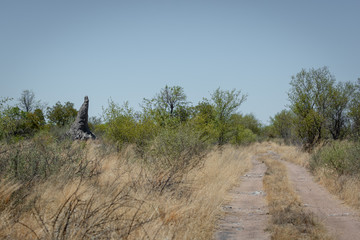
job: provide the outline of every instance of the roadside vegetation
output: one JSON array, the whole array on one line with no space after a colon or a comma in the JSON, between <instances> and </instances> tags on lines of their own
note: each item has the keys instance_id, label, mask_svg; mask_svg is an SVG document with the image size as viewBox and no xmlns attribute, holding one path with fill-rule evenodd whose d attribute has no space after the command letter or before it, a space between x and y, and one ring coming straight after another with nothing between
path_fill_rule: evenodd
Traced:
<instances>
[{"instance_id":1,"label":"roadside vegetation","mask_svg":"<svg viewBox=\"0 0 360 240\"><path fill-rule=\"evenodd\" d=\"M303 70L291 78L289 94L289 107L274 116L268 128L270 135L276 138L281 145L276 147L284 159L308 167L317 178L329 191L338 196L350 205L360 209L360 198L359 194L360 184L360 79L356 82L338 82L327 67L316 69Z\"/></svg>"},{"instance_id":2,"label":"roadside vegetation","mask_svg":"<svg viewBox=\"0 0 360 240\"><path fill-rule=\"evenodd\" d=\"M326 187L353 206L360 207L360 158L360 82L337 82L327 67L317 69L303 70L291 78L289 94L289 107L274 116L268 126L264 126L251 114L240 114L240 109L247 96L240 91L216 89L209 96L196 104L189 102L183 88L179 86L165 86L152 98L143 100L140 111L135 111L128 103L118 104L110 98L100 117L89 117L89 125L98 140L86 142L70 140L67 132L77 113L73 103L67 102L50 106L37 99L33 91L25 89L17 99L0 97L0 239L212 239L216 219L221 215L221 205L227 190L237 183L240 176L251 167L251 155L255 152L253 143L269 140L283 158L309 168ZM295 215L307 221L297 226L295 234L316 234L321 231L314 219L303 212L296 197L291 194L284 204L277 202L276 196L270 194L271 212L274 216L274 234L283 227L276 223L285 221L290 213L290 221L301 221ZM286 184L283 167L272 161L267 163L269 168L267 177L269 192L293 191L287 186L273 186L274 181Z\"/></svg>"},{"instance_id":3,"label":"roadside vegetation","mask_svg":"<svg viewBox=\"0 0 360 240\"><path fill-rule=\"evenodd\" d=\"M36 100L34 92L25 90L14 106L12 99L2 99L0 109L0 239L208 239L212 238L216 220L222 214L221 207L227 191L238 182L239 176L251 167L251 150L244 150L239 145L253 143L261 137L262 126L253 115L242 115L238 113L239 106L246 100L246 96L235 90L228 91L217 89L211 94L210 99L205 99L196 106L189 103L182 88L165 86L153 99L144 99L142 112L136 112L126 103L121 106L110 99L101 118L89 118L89 125L98 138L94 141L83 142L71 140L67 134L69 127L77 113L72 102L58 103L50 107Z\"/></svg>"}]
</instances>

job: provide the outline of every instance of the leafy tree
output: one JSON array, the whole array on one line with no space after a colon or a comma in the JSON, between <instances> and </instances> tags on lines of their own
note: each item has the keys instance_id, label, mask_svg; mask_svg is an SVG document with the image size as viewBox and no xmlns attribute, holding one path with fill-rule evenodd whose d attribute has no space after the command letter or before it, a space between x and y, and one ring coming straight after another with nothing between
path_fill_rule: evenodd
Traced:
<instances>
[{"instance_id":1,"label":"leafy tree","mask_svg":"<svg viewBox=\"0 0 360 240\"><path fill-rule=\"evenodd\" d=\"M56 125L61 127L71 123L76 117L78 111L74 108L74 104L70 102L66 102L63 106L60 102L58 102L52 107L48 107L47 110L47 118L49 119L50 123L56 124Z\"/></svg>"},{"instance_id":2,"label":"leafy tree","mask_svg":"<svg viewBox=\"0 0 360 240\"><path fill-rule=\"evenodd\" d=\"M158 103L156 103L159 109L162 109L170 114L170 116L173 116L176 109L187 104L186 100L186 96L182 87L178 86L176 86L170 87L166 85L165 88L160 91L156 98L157 102Z\"/></svg>"},{"instance_id":3,"label":"leafy tree","mask_svg":"<svg viewBox=\"0 0 360 240\"><path fill-rule=\"evenodd\" d=\"M18 134L22 133L21 128L23 116L24 115L18 107L12 107L8 106L8 107L4 109L1 113L0 131L1 137L2 138L4 138L8 139L17 134Z\"/></svg>"},{"instance_id":4,"label":"leafy tree","mask_svg":"<svg viewBox=\"0 0 360 240\"><path fill-rule=\"evenodd\" d=\"M165 88L161 89L159 93L155 97L151 99L144 99L143 104L143 109L144 113L151 115L156 122L161 125L167 124L170 122L183 122L189 119L191 113L191 109L188 105L187 98L182 87L178 86L174 86L170 87L166 85Z\"/></svg>"},{"instance_id":5,"label":"leafy tree","mask_svg":"<svg viewBox=\"0 0 360 240\"><path fill-rule=\"evenodd\" d=\"M215 126L217 133L217 141L219 145L222 145L229 140L228 132L229 133L231 129L230 127L231 119L232 114L234 114L241 104L246 100L247 96L242 94L241 95L241 91L237 91L234 89L230 91L226 90L222 90L218 87L211 95L211 100L214 106L215 116Z\"/></svg>"},{"instance_id":6,"label":"leafy tree","mask_svg":"<svg viewBox=\"0 0 360 240\"><path fill-rule=\"evenodd\" d=\"M254 132L250 129L249 129L242 125L238 125L234 127L234 128L230 142L233 144L241 145L242 144L248 144L256 141L257 137L257 135L253 133Z\"/></svg>"},{"instance_id":7,"label":"leafy tree","mask_svg":"<svg viewBox=\"0 0 360 240\"><path fill-rule=\"evenodd\" d=\"M288 95L290 102L290 107L295 115L295 126L298 135L306 145L310 147L323 138L326 120L326 111L329 106L331 95L331 90L333 87L335 79L330 73L327 67L316 69L310 69L309 71L303 70L293 77L290 83L291 87L290 91Z\"/></svg>"},{"instance_id":8,"label":"leafy tree","mask_svg":"<svg viewBox=\"0 0 360 240\"><path fill-rule=\"evenodd\" d=\"M34 109L36 110L32 113L33 112L28 112L25 114L26 120L26 128L31 129L34 131L41 129L45 124L45 119L43 111L40 109Z\"/></svg>"},{"instance_id":9,"label":"leafy tree","mask_svg":"<svg viewBox=\"0 0 360 240\"><path fill-rule=\"evenodd\" d=\"M136 127L137 123L135 118L134 109L130 108L127 102L122 107L118 105L111 100L110 99L108 103L109 105L107 108L103 110L103 117L107 125L106 130L106 137L111 140L118 143L120 147L123 143L134 143L136 139Z\"/></svg>"},{"instance_id":10,"label":"leafy tree","mask_svg":"<svg viewBox=\"0 0 360 240\"><path fill-rule=\"evenodd\" d=\"M258 135L261 134L262 127L261 124L257 118L252 114L241 115L239 114L235 114L231 117L233 118L237 118L237 120L233 124L245 126L243 127L246 129L247 129L251 130L254 134Z\"/></svg>"},{"instance_id":11,"label":"leafy tree","mask_svg":"<svg viewBox=\"0 0 360 240\"><path fill-rule=\"evenodd\" d=\"M326 110L327 126L334 140L344 138L347 132L348 127L349 119L347 114L352 97L355 89L353 84L349 82L343 83L339 82L336 86L330 88L330 95L327 109Z\"/></svg>"},{"instance_id":12,"label":"leafy tree","mask_svg":"<svg viewBox=\"0 0 360 240\"><path fill-rule=\"evenodd\" d=\"M109 99L108 107L103 110L103 116L105 123L105 134L106 138L116 143L120 149L124 144L135 143L137 144L137 147L140 153L143 154L144 148L148 141L153 138L157 130L155 124L151 118L146 114L141 114L137 113L129 106L127 101L122 107L110 100Z\"/></svg>"},{"instance_id":13,"label":"leafy tree","mask_svg":"<svg viewBox=\"0 0 360 240\"><path fill-rule=\"evenodd\" d=\"M349 110L349 114L348 114L352 124L352 129L353 135L357 138L359 138L360 136L360 79L359 77L357 84L354 85L354 92L353 97L350 103Z\"/></svg>"},{"instance_id":14,"label":"leafy tree","mask_svg":"<svg viewBox=\"0 0 360 240\"><path fill-rule=\"evenodd\" d=\"M201 133L201 137L206 141L212 142L216 138L215 123L216 114L214 105L213 105L206 99L205 99L197 104L194 108L194 116L192 119L192 123L193 123L196 130L197 131Z\"/></svg>"},{"instance_id":15,"label":"leafy tree","mask_svg":"<svg viewBox=\"0 0 360 240\"><path fill-rule=\"evenodd\" d=\"M5 138L10 141L12 137L25 137L34 133L40 129L45 125L45 119L43 113L41 109L37 109L33 112L26 112L22 110L17 106L13 107L13 106L5 106L6 101L7 102L11 100L8 98L0 100L0 139Z\"/></svg>"},{"instance_id":16,"label":"leafy tree","mask_svg":"<svg viewBox=\"0 0 360 240\"><path fill-rule=\"evenodd\" d=\"M286 140L289 140L294 138L293 134L294 130L294 115L291 111L287 110L283 110L279 113L278 113L274 116L275 117L270 119L273 130L276 137L278 137L282 138Z\"/></svg>"}]
</instances>

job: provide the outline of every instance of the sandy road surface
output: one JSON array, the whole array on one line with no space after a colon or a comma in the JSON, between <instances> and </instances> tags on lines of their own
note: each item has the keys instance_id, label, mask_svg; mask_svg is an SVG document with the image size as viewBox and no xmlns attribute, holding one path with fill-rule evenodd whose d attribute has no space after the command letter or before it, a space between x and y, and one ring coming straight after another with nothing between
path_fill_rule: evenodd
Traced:
<instances>
[{"instance_id":1,"label":"sandy road surface","mask_svg":"<svg viewBox=\"0 0 360 240\"><path fill-rule=\"evenodd\" d=\"M266 168L265 164L258 161L256 155L253 158L253 168L240 179L240 185L231 190L228 196L229 204L223 207L226 214L224 218L218 221L217 230L214 237L218 240L237 239L270 239L270 233L265 231L267 227L269 218L267 204L265 198L266 194L263 190L262 182ZM315 214L325 226L330 234L336 239L343 240L351 240L360 239L360 219L359 212L347 206L340 200L328 192L325 188L314 182L313 178L309 172L303 167L281 160L281 156L274 152L269 151L267 155L271 158L280 161L287 167L288 177L295 191L299 195L304 206Z\"/></svg>"},{"instance_id":2,"label":"sandy road surface","mask_svg":"<svg viewBox=\"0 0 360 240\"><path fill-rule=\"evenodd\" d=\"M253 157L252 163L254 167L240 179L241 183L240 185L231 190L228 197L230 201L228 205L223 206L224 210L226 213L225 217L219 221L217 231L215 234L215 239L219 240L238 239L270 239L270 234L265 231L268 221L268 211L265 198L265 194L263 190L262 181L266 168L265 164L258 161Z\"/></svg>"},{"instance_id":3,"label":"sandy road surface","mask_svg":"<svg viewBox=\"0 0 360 240\"><path fill-rule=\"evenodd\" d=\"M285 161L280 161L287 166L288 176L293 185L295 190L300 197L305 207L317 215L326 227L329 233L336 239L353 240L360 239L360 221L359 214L354 210L347 206L340 200L336 197L332 195L323 187L313 181L313 178L305 168L299 166Z\"/></svg>"}]
</instances>

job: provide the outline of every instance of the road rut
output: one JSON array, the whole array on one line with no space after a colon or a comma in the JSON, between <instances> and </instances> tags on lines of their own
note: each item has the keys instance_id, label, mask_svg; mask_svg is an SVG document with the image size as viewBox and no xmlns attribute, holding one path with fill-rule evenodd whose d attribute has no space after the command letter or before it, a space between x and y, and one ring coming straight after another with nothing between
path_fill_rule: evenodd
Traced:
<instances>
[{"instance_id":1,"label":"road rut","mask_svg":"<svg viewBox=\"0 0 360 240\"><path fill-rule=\"evenodd\" d=\"M314 213L326 227L329 233L336 239L343 240L356 239L360 239L360 220L358 212L343 204L343 202L333 195L329 193L326 189L313 181L313 178L305 168L285 161L281 161L287 168L289 178L294 187L295 190L300 197L305 207Z\"/></svg>"},{"instance_id":2,"label":"road rut","mask_svg":"<svg viewBox=\"0 0 360 240\"><path fill-rule=\"evenodd\" d=\"M215 239L219 240L242 239L257 239L261 240L270 239L270 234L265 231L268 221L268 210L265 198L266 194L263 189L263 177L266 170L265 164L256 160L256 156L252 158L253 168L243 176L241 177L240 181L241 181L240 185L231 190L229 194L230 201L228 205L223 206L224 210L226 213L224 218L219 220L218 224L218 228L215 234Z\"/></svg>"}]
</instances>

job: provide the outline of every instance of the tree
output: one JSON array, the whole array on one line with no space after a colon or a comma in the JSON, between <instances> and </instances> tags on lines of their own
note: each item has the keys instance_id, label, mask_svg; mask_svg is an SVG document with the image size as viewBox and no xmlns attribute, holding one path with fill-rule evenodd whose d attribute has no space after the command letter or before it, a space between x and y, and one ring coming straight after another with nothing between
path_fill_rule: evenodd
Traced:
<instances>
[{"instance_id":1,"label":"tree","mask_svg":"<svg viewBox=\"0 0 360 240\"><path fill-rule=\"evenodd\" d=\"M19 106L3 106L11 99L6 98L4 99L0 99L0 139L3 138L10 140L14 137L26 137L33 134L37 131L41 129L45 124L45 119L43 113L41 109L35 109L34 112L26 112L20 109Z\"/></svg>"},{"instance_id":2,"label":"tree","mask_svg":"<svg viewBox=\"0 0 360 240\"><path fill-rule=\"evenodd\" d=\"M174 120L182 122L187 120L191 114L190 108L188 106L187 98L182 87L176 86L170 87L166 85L165 88L161 89L159 93L155 97L151 99L144 99L143 104L143 109L144 113L150 114L155 120L158 124L163 125Z\"/></svg>"},{"instance_id":3,"label":"tree","mask_svg":"<svg viewBox=\"0 0 360 240\"><path fill-rule=\"evenodd\" d=\"M262 135L262 130L261 123L257 120L253 114L248 114L244 115L236 113L235 113L230 116L229 127L230 132L229 133L230 142L234 144L245 144L250 143L256 141L256 140L261 133Z\"/></svg>"},{"instance_id":4,"label":"tree","mask_svg":"<svg viewBox=\"0 0 360 240\"><path fill-rule=\"evenodd\" d=\"M330 96L328 104L328 107L326 111L327 126L334 140L340 139L345 136L347 127L349 120L347 113L349 108L350 103L355 89L353 84L349 82L343 83L339 82L335 87L330 88Z\"/></svg>"},{"instance_id":5,"label":"tree","mask_svg":"<svg viewBox=\"0 0 360 240\"><path fill-rule=\"evenodd\" d=\"M182 87L178 86L176 86L170 87L166 85L164 89L161 89L160 93L157 96L157 106L165 111L169 112L170 116L173 116L176 109L187 104L186 99L187 98Z\"/></svg>"},{"instance_id":6,"label":"tree","mask_svg":"<svg viewBox=\"0 0 360 240\"><path fill-rule=\"evenodd\" d=\"M148 114L144 113L143 114L135 112L131 107L130 109L128 102L125 102L123 106L118 105L110 99L108 102L108 107L103 109L103 117L105 124L105 137L113 142L117 143L118 147L121 148L125 145L123 144L135 143L138 151L140 154L144 154L144 149L147 143L155 136L158 129L153 121Z\"/></svg>"},{"instance_id":7,"label":"tree","mask_svg":"<svg viewBox=\"0 0 360 240\"><path fill-rule=\"evenodd\" d=\"M243 126L247 129L251 130L254 134L258 135L261 134L262 127L260 122L259 121L254 115L255 114L247 114L243 115L237 114L235 115L239 115L238 125L239 124Z\"/></svg>"},{"instance_id":8,"label":"tree","mask_svg":"<svg viewBox=\"0 0 360 240\"><path fill-rule=\"evenodd\" d=\"M278 137L282 138L287 141L293 138L294 138L293 133L294 114L291 111L287 110L282 110L281 112L276 114L274 117L270 119L273 130L276 137Z\"/></svg>"},{"instance_id":9,"label":"tree","mask_svg":"<svg viewBox=\"0 0 360 240\"><path fill-rule=\"evenodd\" d=\"M64 125L69 124L76 118L77 112L76 108L75 110L74 108L74 104L70 102L66 102L63 106L60 102L58 102L52 107L48 107L47 110L47 117L51 123L55 124L58 126L66 126Z\"/></svg>"},{"instance_id":10,"label":"tree","mask_svg":"<svg viewBox=\"0 0 360 240\"><path fill-rule=\"evenodd\" d=\"M1 138L3 138L10 139L12 136L23 133L21 125L23 125L23 121L21 120L25 117L24 116L23 112L18 108L20 107L12 107L8 106L2 111L1 111L0 132Z\"/></svg>"},{"instance_id":11,"label":"tree","mask_svg":"<svg viewBox=\"0 0 360 240\"><path fill-rule=\"evenodd\" d=\"M37 108L39 108L40 102L35 100L35 95L33 91L29 90L24 90L22 93L20 98L18 99L19 103L19 108L24 111L27 112L31 112Z\"/></svg>"},{"instance_id":12,"label":"tree","mask_svg":"<svg viewBox=\"0 0 360 240\"><path fill-rule=\"evenodd\" d=\"M350 103L349 110L349 114L348 114L351 121L352 126L352 130L353 134L356 138L359 138L360 136L360 79L359 77L357 84L354 85L354 91L353 96Z\"/></svg>"},{"instance_id":13,"label":"tree","mask_svg":"<svg viewBox=\"0 0 360 240\"><path fill-rule=\"evenodd\" d=\"M120 148L124 143L135 143L137 136L137 122L135 117L135 113L133 109L129 107L128 102L125 103L124 106L120 106L114 102L110 99L108 103L109 106L105 109L103 109L103 117L106 124L106 131L105 133L107 138L117 143Z\"/></svg>"},{"instance_id":14,"label":"tree","mask_svg":"<svg viewBox=\"0 0 360 240\"><path fill-rule=\"evenodd\" d=\"M211 95L211 100L214 106L215 114L215 127L217 131L217 141L219 145L222 145L228 141L229 137L227 135L230 131L230 119L232 114L234 114L239 107L246 99L248 95L241 94L241 91L236 91L236 89L229 91L222 90L218 87Z\"/></svg>"},{"instance_id":15,"label":"tree","mask_svg":"<svg viewBox=\"0 0 360 240\"><path fill-rule=\"evenodd\" d=\"M326 120L326 112L329 106L331 91L335 82L335 78L332 76L327 67L316 69L310 69L309 71L303 70L293 77L290 83L291 87L290 91L288 95L290 103L290 108L295 115L295 126L298 135L307 146L310 147L323 138Z\"/></svg>"},{"instance_id":16,"label":"tree","mask_svg":"<svg viewBox=\"0 0 360 240\"><path fill-rule=\"evenodd\" d=\"M215 122L215 120L216 114L214 105L210 103L207 99L203 99L203 101L199 102L194 108L194 116L192 119L192 123L194 124L196 131L200 132L201 136L204 140L209 142L213 142L213 139L216 139Z\"/></svg>"}]
</instances>

